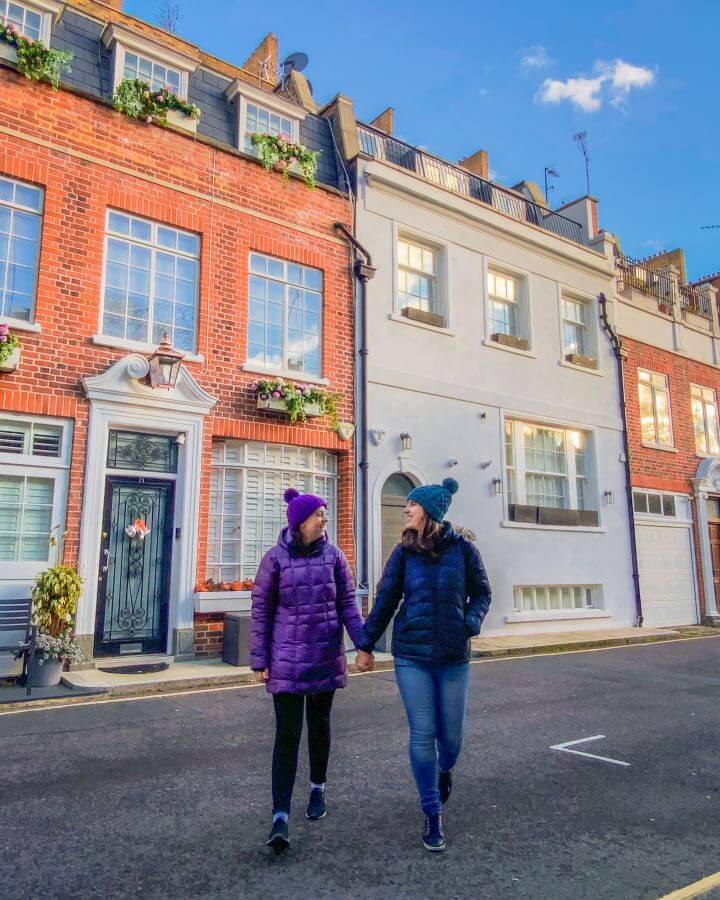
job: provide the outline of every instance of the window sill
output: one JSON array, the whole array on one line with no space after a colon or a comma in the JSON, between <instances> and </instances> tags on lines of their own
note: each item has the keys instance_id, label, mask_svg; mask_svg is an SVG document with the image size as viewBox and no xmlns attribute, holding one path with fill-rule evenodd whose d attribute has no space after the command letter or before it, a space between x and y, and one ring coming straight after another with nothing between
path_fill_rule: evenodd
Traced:
<instances>
[{"instance_id":1,"label":"window sill","mask_svg":"<svg viewBox=\"0 0 720 900\"><path fill-rule=\"evenodd\" d=\"M521 350L521 349L503 345L495 341L487 340L483 340L483 345L494 349L515 354L524 357L536 359L538 355L530 350Z\"/></svg>"},{"instance_id":2,"label":"window sill","mask_svg":"<svg viewBox=\"0 0 720 900\"><path fill-rule=\"evenodd\" d=\"M218 592L195 592L194 597L195 612L200 613L246 612L251 610L251 591L220 591Z\"/></svg>"},{"instance_id":3,"label":"window sill","mask_svg":"<svg viewBox=\"0 0 720 900\"><path fill-rule=\"evenodd\" d=\"M387 317L392 321L412 326L433 332L434 333L449 336L455 336L455 332L445 327L436 326L414 320L407 317L392 313Z\"/></svg>"},{"instance_id":4,"label":"window sill","mask_svg":"<svg viewBox=\"0 0 720 900\"><path fill-rule=\"evenodd\" d=\"M0 317L0 324L6 324L14 331L22 331L34 333L41 333L43 328L37 323L35 323L8 317Z\"/></svg>"},{"instance_id":5,"label":"window sill","mask_svg":"<svg viewBox=\"0 0 720 900\"><path fill-rule=\"evenodd\" d=\"M642 448L657 450L670 453L679 453L678 449L672 446L664 445L642 442Z\"/></svg>"},{"instance_id":6,"label":"window sill","mask_svg":"<svg viewBox=\"0 0 720 900\"><path fill-rule=\"evenodd\" d=\"M153 353L157 348L151 344L108 336L95 334L90 338L91 342L95 345L108 347L116 349L124 349L136 352L141 354L146 353ZM183 362L204 362L205 357L201 354L185 353L183 358Z\"/></svg>"},{"instance_id":7,"label":"window sill","mask_svg":"<svg viewBox=\"0 0 720 900\"><path fill-rule=\"evenodd\" d=\"M293 381L298 381L303 383L323 385L329 385L329 379L312 375L305 374L301 372L295 372L283 370L279 370L266 369L257 364L251 363L246 363L241 366L241 370L252 374L263 375L269 378L282 378Z\"/></svg>"},{"instance_id":8,"label":"window sill","mask_svg":"<svg viewBox=\"0 0 720 900\"><path fill-rule=\"evenodd\" d=\"M559 363L560 366L591 375L599 377L604 377L604 372L598 369L594 369L589 367L574 364L565 360L560 360Z\"/></svg>"},{"instance_id":9,"label":"window sill","mask_svg":"<svg viewBox=\"0 0 720 900\"><path fill-rule=\"evenodd\" d=\"M614 617L606 611L601 609L557 610L535 612L529 612L517 613L505 616L505 622L509 624L548 621L552 621L586 619L604 619L609 620Z\"/></svg>"},{"instance_id":10,"label":"window sill","mask_svg":"<svg viewBox=\"0 0 720 900\"><path fill-rule=\"evenodd\" d=\"M502 520L500 526L506 528L512 528L520 530L535 530L554 531L592 533L606 533L606 528L599 526L552 525L535 523L526 523L516 522L509 520Z\"/></svg>"}]
</instances>

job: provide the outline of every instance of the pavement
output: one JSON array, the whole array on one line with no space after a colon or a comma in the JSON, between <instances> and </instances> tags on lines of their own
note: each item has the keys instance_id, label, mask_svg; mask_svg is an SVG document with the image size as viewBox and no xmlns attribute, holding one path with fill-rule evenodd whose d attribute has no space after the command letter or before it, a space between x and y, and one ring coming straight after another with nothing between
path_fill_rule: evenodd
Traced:
<instances>
[{"instance_id":1,"label":"pavement","mask_svg":"<svg viewBox=\"0 0 720 900\"><path fill-rule=\"evenodd\" d=\"M108 698L91 704L7 709L0 714L0 864L3 900L42 895L58 898L371 898L548 898L555 899L658 898L717 872L720 819L720 639L714 637L584 652L474 661L465 748L456 770L456 787L446 811L447 853L429 855L420 845L421 820L407 760L405 720L392 671L352 677L335 702L327 819L311 824L303 815L308 778L305 746L302 750L288 855L275 859L263 844L270 824L269 772L273 729L272 705L262 687L224 685L177 695Z\"/></svg>"}]
</instances>

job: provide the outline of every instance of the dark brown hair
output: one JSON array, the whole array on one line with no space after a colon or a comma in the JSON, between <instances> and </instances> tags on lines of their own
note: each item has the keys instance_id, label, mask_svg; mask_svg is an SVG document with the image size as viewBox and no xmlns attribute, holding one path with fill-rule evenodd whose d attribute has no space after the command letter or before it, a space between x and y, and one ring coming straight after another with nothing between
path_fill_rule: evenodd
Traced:
<instances>
[{"instance_id":1,"label":"dark brown hair","mask_svg":"<svg viewBox=\"0 0 720 900\"><path fill-rule=\"evenodd\" d=\"M414 529L407 528L402 535L402 545L409 549L415 549L429 554L431 558L436 560L440 555L443 544L443 524L434 520L427 516L425 524L420 532Z\"/></svg>"}]
</instances>

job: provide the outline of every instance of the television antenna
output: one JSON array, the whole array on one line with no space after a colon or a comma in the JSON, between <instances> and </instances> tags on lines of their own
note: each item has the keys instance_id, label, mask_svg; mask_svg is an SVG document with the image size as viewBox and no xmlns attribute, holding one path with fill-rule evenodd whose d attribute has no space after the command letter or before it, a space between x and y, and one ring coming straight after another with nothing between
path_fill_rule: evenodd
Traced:
<instances>
[{"instance_id":1,"label":"television antenna","mask_svg":"<svg viewBox=\"0 0 720 900\"><path fill-rule=\"evenodd\" d=\"M589 155L587 145L587 131L582 131L573 135L573 140L577 142L585 161L586 183L586 191L589 196L590 194L589 165Z\"/></svg>"},{"instance_id":2,"label":"television antenna","mask_svg":"<svg viewBox=\"0 0 720 900\"><path fill-rule=\"evenodd\" d=\"M544 169L544 180L545 194L546 204L550 205L549 204L548 197L549 190L555 190L554 186L548 184L548 175L552 178L559 178L559 174L554 166L547 167L547 165Z\"/></svg>"},{"instance_id":3,"label":"television antenna","mask_svg":"<svg viewBox=\"0 0 720 900\"><path fill-rule=\"evenodd\" d=\"M700 226L701 230L720 229L720 224L712 224L714 225L710 225Z\"/></svg>"}]
</instances>

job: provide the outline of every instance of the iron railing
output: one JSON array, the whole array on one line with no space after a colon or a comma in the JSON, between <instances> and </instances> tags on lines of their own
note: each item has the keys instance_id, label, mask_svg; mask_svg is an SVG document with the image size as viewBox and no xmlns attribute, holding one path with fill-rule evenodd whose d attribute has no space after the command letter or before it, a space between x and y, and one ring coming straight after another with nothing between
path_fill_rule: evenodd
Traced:
<instances>
[{"instance_id":1,"label":"iron railing","mask_svg":"<svg viewBox=\"0 0 720 900\"><path fill-rule=\"evenodd\" d=\"M711 302L709 297L688 285L680 285L680 295L681 307L683 311L689 311L697 315L707 319L711 319Z\"/></svg>"},{"instance_id":2,"label":"iron railing","mask_svg":"<svg viewBox=\"0 0 720 900\"><path fill-rule=\"evenodd\" d=\"M549 210L513 192L498 186L460 167L447 162L429 153L365 125L359 125L358 129L361 149L363 153L373 158L383 160L413 172L440 186L493 207L520 221L535 225L547 231L579 244L583 244L582 228L580 224L558 213Z\"/></svg>"},{"instance_id":3,"label":"iron railing","mask_svg":"<svg viewBox=\"0 0 720 900\"><path fill-rule=\"evenodd\" d=\"M684 318L689 312L706 320L709 328L712 319L711 302L707 296L688 285L680 284L672 274L656 272L640 261L624 256L616 259L620 280L625 287L629 287L652 298L657 302L659 310L669 315L673 313L673 306L676 292L679 296L681 310Z\"/></svg>"}]
</instances>

